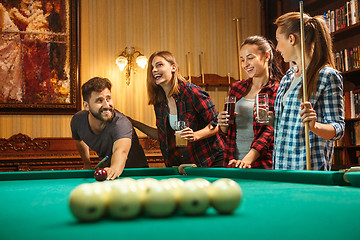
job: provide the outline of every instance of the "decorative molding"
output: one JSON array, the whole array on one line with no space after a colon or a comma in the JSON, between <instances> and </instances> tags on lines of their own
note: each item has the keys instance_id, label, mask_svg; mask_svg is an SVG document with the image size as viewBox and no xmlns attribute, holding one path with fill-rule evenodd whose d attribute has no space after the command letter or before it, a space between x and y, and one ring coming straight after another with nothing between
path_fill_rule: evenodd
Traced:
<instances>
[{"instance_id":1,"label":"decorative molding","mask_svg":"<svg viewBox=\"0 0 360 240\"><path fill-rule=\"evenodd\" d=\"M8 139L2 138L0 140L0 151L4 151L13 150L17 152L20 151L26 151L31 149L34 150L40 150L44 151L47 150L50 145L49 141L40 140L36 139L32 139L28 136L20 133L16 135L14 135Z\"/></svg>"},{"instance_id":2,"label":"decorative molding","mask_svg":"<svg viewBox=\"0 0 360 240\"><path fill-rule=\"evenodd\" d=\"M32 139L28 136L20 133L15 135L14 135L8 139L0 138L0 171L30 171L53 170L68 170L83 169L83 162L77 150L75 142L72 138L38 138ZM140 137L139 141L143 148L150 167L165 167L158 141L147 137ZM98 163L99 159L96 153L91 150L90 153L90 157L91 165L94 166Z\"/></svg>"}]
</instances>

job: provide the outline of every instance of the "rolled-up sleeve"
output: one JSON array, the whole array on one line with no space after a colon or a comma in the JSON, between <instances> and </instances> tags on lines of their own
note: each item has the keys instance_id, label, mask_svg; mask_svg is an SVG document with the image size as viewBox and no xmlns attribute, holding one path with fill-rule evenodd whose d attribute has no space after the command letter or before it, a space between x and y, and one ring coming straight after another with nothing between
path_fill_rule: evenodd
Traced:
<instances>
[{"instance_id":1,"label":"rolled-up sleeve","mask_svg":"<svg viewBox=\"0 0 360 240\"><path fill-rule=\"evenodd\" d=\"M322 81L326 81L326 87L324 93L324 122L333 126L336 132L335 136L330 140L338 140L343 137L345 130L344 113L343 92L343 88L342 77L339 72L332 69L319 72L319 77Z\"/></svg>"}]
</instances>

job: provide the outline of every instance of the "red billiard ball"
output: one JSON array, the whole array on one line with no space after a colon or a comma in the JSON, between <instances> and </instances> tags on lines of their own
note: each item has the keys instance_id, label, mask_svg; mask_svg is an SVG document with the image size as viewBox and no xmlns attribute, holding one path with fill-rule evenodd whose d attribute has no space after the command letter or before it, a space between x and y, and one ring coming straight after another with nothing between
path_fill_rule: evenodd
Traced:
<instances>
[{"instance_id":1,"label":"red billiard ball","mask_svg":"<svg viewBox=\"0 0 360 240\"><path fill-rule=\"evenodd\" d=\"M95 179L98 181L105 181L107 178L107 171L104 169L100 168L96 170L94 174Z\"/></svg>"}]
</instances>

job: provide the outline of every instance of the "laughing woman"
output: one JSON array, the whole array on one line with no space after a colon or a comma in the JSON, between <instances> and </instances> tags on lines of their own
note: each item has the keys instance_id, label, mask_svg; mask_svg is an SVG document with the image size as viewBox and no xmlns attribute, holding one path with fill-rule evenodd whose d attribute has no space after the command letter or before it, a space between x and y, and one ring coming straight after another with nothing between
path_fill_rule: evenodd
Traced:
<instances>
[{"instance_id":1,"label":"laughing woman","mask_svg":"<svg viewBox=\"0 0 360 240\"><path fill-rule=\"evenodd\" d=\"M222 167L224 159L223 154L224 143L218 132L217 121L217 111L207 92L203 91L201 88L186 81L180 73L178 65L173 54L167 51L154 52L149 59L149 63L147 81L147 88L149 99L149 104L154 106L157 128L153 128L131 119L133 126L137 128L149 136L160 141L160 146L165 162L166 166L176 166L187 163L193 163L200 167ZM181 136L189 142L186 147L176 147L174 132L176 120L187 121L188 127L183 130Z\"/></svg>"},{"instance_id":2,"label":"laughing woman","mask_svg":"<svg viewBox=\"0 0 360 240\"><path fill-rule=\"evenodd\" d=\"M229 124L228 113L224 111L219 114L218 120L221 131L226 137L226 142L224 155L225 161L230 167L233 166L241 168L259 168L272 169L272 158L274 134L274 130L272 126L257 122L254 113L255 96L259 93L267 93L269 98L269 107L272 111L280 79L283 75L278 65L278 60L275 48L273 44L261 36L250 36L241 45L240 57L243 69L247 72L249 79L237 82L232 85L229 95L236 97L235 112L239 115L236 115L234 124Z\"/></svg>"}]
</instances>

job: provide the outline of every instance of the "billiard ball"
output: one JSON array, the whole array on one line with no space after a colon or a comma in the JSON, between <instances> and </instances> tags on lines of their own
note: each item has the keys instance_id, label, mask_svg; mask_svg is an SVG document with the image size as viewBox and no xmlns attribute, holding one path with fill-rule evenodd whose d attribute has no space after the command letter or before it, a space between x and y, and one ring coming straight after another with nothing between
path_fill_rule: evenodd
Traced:
<instances>
[{"instance_id":1,"label":"billiard ball","mask_svg":"<svg viewBox=\"0 0 360 240\"><path fill-rule=\"evenodd\" d=\"M112 185L112 190L110 195L109 204L109 212L110 216L116 219L129 219L134 218L140 214L141 208L141 196L136 184L126 184L124 180L124 182L120 182Z\"/></svg>"},{"instance_id":2,"label":"billiard ball","mask_svg":"<svg viewBox=\"0 0 360 240\"><path fill-rule=\"evenodd\" d=\"M209 190L211 186L211 182L205 179L201 178L194 178L196 179L187 180L196 184L199 184L203 186L209 191Z\"/></svg>"},{"instance_id":3,"label":"billiard ball","mask_svg":"<svg viewBox=\"0 0 360 240\"><path fill-rule=\"evenodd\" d=\"M170 215L175 211L176 207L175 199L175 195L169 183L163 182L158 181L158 182L152 184L147 187L146 197L144 205L144 209L146 213L147 213L152 217L166 217Z\"/></svg>"},{"instance_id":4,"label":"billiard ball","mask_svg":"<svg viewBox=\"0 0 360 240\"><path fill-rule=\"evenodd\" d=\"M107 178L107 171L104 169L100 168L98 169L94 172L94 176L97 181L105 181Z\"/></svg>"},{"instance_id":5,"label":"billiard ball","mask_svg":"<svg viewBox=\"0 0 360 240\"><path fill-rule=\"evenodd\" d=\"M223 214L231 214L238 207L241 202L242 198L242 192L241 188L238 183L231 179L223 178L219 179L212 183L210 190L211 192L210 197L211 195L211 205L216 209L218 213Z\"/></svg>"},{"instance_id":6,"label":"billiard ball","mask_svg":"<svg viewBox=\"0 0 360 240\"><path fill-rule=\"evenodd\" d=\"M106 198L100 188L89 183L81 184L71 191L69 201L70 209L73 215L80 221L88 222L95 221L99 219L104 215L106 206L105 207Z\"/></svg>"},{"instance_id":7,"label":"billiard ball","mask_svg":"<svg viewBox=\"0 0 360 240\"><path fill-rule=\"evenodd\" d=\"M137 184L135 179L127 177L125 178L120 178L114 181L115 183L119 183L123 184L121 183L128 184Z\"/></svg>"},{"instance_id":8,"label":"billiard ball","mask_svg":"<svg viewBox=\"0 0 360 240\"><path fill-rule=\"evenodd\" d=\"M140 192L141 194L141 201L143 206L145 205L146 197L148 190L149 187L154 184L159 184L159 180L157 180L153 178L142 178L144 179L139 179L136 181Z\"/></svg>"},{"instance_id":9,"label":"billiard ball","mask_svg":"<svg viewBox=\"0 0 360 240\"><path fill-rule=\"evenodd\" d=\"M179 207L186 215L200 215L204 214L210 205L210 201L209 194L207 187L199 181L195 181L189 180L184 183L184 184L181 189L181 197Z\"/></svg>"},{"instance_id":10,"label":"billiard ball","mask_svg":"<svg viewBox=\"0 0 360 240\"><path fill-rule=\"evenodd\" d=\"M179 205L181 197L181 187L185 184L183 183L185 182L178 178L170 178L166 179L163 179L159 181L163 183L168 183L172 189L174 193L176 204L177 205Z\"/></svg>"}]
</instances>

